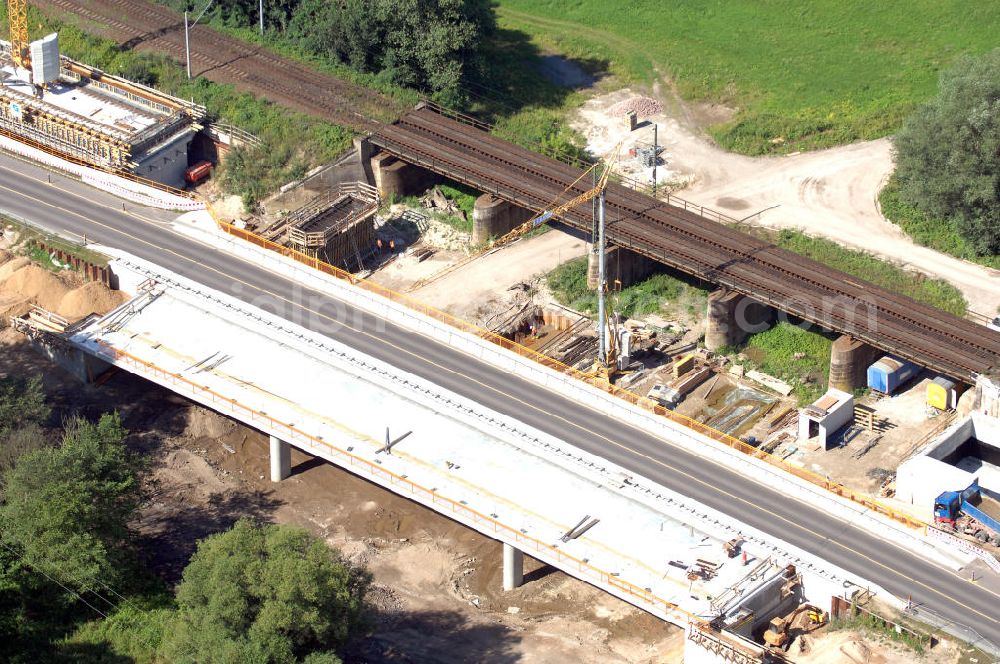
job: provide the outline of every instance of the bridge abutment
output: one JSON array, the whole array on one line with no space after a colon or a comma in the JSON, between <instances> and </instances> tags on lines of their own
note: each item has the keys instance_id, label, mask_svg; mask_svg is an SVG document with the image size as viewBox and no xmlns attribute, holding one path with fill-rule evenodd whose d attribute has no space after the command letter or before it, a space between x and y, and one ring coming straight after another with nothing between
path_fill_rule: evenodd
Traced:
<instances>
[{"instance_id":1,"label":"bridge abutment","mask_svg":"<svg viewBox=\"0 0 1000 664\"><path fill-rule=\"evenodd\" d=\"M386 199L393 195L398 197L421 193L442 180L441 176L418 166L403 161L386 152L380 152L370 159L370 163L376 187L382 199Z\"/></svg>"},{"instance_id":2,"label":"bridge abutment","mask_svg":"<svg viewBox=\"0 0 1000 664\"><path fill-rule=\"evenodd\" d=\"M877 359L880 354L879 350L847 335L841 335L832 343L829 377L829 387L850 393L856 388L865 386L867 382L867 367Z\"/></svg>"},{"instance_id":3,"label":"bridge abutment","mask_svg":"<svg viewBox=\"0 0 1000 664\"><path fill-rule=\"evenodd\" d=\"M270 435L270 470L272 482L279 482L289 477L291 468L290 447L289 443L283 441L275 436Z\"/></svg>"},{"instance_id":4,"label":"bridge abutment","mask_svg":"<svg viewBox=\"0 0 1000 664\"><path fill-rule=\"evenodd\" d=\"M710 350L717 350L725 346L734 346L745 340L748 334L759 332L768 328L774 319L774 310L770 307L737 292L720 289L711 293L708 298L705 338L705 346Z\"/></svg>"},{"instance_id":5,"label":"bridge abutment","mask_svg":"<svg viewBox=\"0 0 1000 664\"><path fill-rule=\"evenodd\" d=\"M30 343L36 351L78 379L81 383L88 384L92 383L112 368L111 364L62 341L55 336L29 336Z\"/></svg>"},{"instance_id":6,"label":"bridge abutment","mask_svg":"<svg viewBox=\"0 0 1000 664\"><path fill-rule=\"evenodd\" d=\"M503 543L503 591L510 591L520 587L523 583L523 552L510 544Z\"/></svg>"},{"instance_id":7,"label":"bridge abutment","mask_svg":"<svg viewBox=\"0 0 1000 664\"><path fill-rule=\"evenodd\" d=\"M492 237L500 237L529 220L533 216L531 211L521 208L495 196L487 193L480 196L476 199L473 211L473 229L471 241L473 245L478 245L487 241Z\"/></svg>"}]
</instances>

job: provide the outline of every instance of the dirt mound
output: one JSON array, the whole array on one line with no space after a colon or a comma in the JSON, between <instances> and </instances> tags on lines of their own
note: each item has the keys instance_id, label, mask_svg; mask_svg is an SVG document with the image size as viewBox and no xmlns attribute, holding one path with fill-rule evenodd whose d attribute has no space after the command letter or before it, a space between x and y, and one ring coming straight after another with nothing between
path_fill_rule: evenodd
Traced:
<instances>
[{"instance_id":1,"label":"dirt mound","mask_svg":"<svg viewBox=\"0 0 1000 664\"><path fill-rule=\"evenodd\" d=\"M634 111L639 118L651 116L662 112L663 108L660 102L653 98L636 96L615 104L608 109L608 114L614 117L624 117L629 111Z\"/></svg>"},{"instance_id":2,"label":"dirt mound","mask_svg":"<svg viewBox=\"0 0 1000 664\"><path fill-rule=\"evenodd\" d=\"M62 299L57 309L58 313L70 320L80 319L92 313L103 314L110 311L127 300L127 296L119 291L112 291L103 284L96 282L89 282L68 292Z\"/></svg>"},{"instance_id":3,"label":"dirt mound","mask_svg":"<svg viewBox=\"0 0 1000 664\"><path fill-rule=\"evenodd\" d=\"M0 265L0 282L6 281L8 279L18 270L29 264L30 260L25 257L17 257Z\"/></svg>"},{"instance_id":4,"label":"dirt mound","mask_svg":"<svg viewBox=\"0 0 1000 664\"><path fill-rule=\"evenodd\" d=\"M47 310L56 311L69 289L65 283L52 273L34 264L29 264L17 270L3 282L2 290L11 293L17 293L31 299L39 306Z\"/></svg>"}]
</instances>

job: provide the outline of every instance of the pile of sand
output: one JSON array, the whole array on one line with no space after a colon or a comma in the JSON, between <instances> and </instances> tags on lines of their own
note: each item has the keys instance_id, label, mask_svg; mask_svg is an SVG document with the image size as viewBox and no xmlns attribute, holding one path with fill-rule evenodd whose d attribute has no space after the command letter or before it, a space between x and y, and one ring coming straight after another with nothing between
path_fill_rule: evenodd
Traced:
<instances>
[{"instance_id":1,"label":"pile of sand","mask_svg":"<svg viewBox=\"0 0 1000 664\"><path fill-rule=\"evenodd\" d=\"M62 316L72 321L82 318L92 313L103 314L108 312L128 300L128 296L120 291L112 291L103 284L96 282L89 282L65 294L56 310Z\"/></svg>"},{"instance_id":2,"label":"pile of sand","mask_svg":"<svg viewBox=\"0 0 1000 664\"><path fill-rule=\"evenodd\" d=\"M128 299L126 295L118 291L113 291L98 282L90 282L79 285L79 277L68 274L63 278L33 263L28 258L18 257L0 265L0 299L11 302L25 300L42 308L56 313L72 321L78 320L92 313L104 314L113 309Z\"/></svg>"},{"instance_id":3,"label":"pile of sand","mask_svg":"<svg viewBox=\"0 0 1000 664\"><path fill-rule=\"evenodd\" d=\"M0 283L4 282L12 276L14 272L29 264L31 261L25 257L17 257L0 265Z\"/></svg>"},{"instance_id":4,"label":"pile of sand","mask_svg":"<svg viewBox=\"0 0 1000 664\"><path fill-rule=\"evenodd\" d=\"M38 306L50 311L57 311L62 300L69 290L66 284L54 274L34 264L29 264L18 269L9 277L3 281L2 290L8 293L17 293L32 300Z\"/></svg>"}]
</instances>

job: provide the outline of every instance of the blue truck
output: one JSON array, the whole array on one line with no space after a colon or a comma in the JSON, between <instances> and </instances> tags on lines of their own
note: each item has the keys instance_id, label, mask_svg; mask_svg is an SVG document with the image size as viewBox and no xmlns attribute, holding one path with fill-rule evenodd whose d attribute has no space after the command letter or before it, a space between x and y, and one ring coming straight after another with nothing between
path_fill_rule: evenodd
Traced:
<instances>
[{"instance_id":1,"label":"blue truck","mask_svg":"<svg viewBox=\"0 0 1000 664\"><path fill-rule=\"evenodd\" d=\"M960 533L972 536L982 544L991 544L995 547L1000 547L1000 503L989 496L983 495L977 481L975 481L963 491L945 491L934 502L934 515L935 523L948 527Z\"/></svg>"}]
</instances>

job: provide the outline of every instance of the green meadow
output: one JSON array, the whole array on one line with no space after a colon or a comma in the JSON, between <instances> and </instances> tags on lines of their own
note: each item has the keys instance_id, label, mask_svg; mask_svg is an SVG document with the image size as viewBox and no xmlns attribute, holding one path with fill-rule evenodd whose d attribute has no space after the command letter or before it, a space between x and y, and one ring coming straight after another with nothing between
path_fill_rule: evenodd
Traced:
<instances>
[{"instance_id":1,"label":"green meadow","mask_svg":"<svg viewBox=\"0 0 1000 664\"><path fill-rule=\"evenodd\" d=\"M502 28L526 32L542 48L586 62L602 62L607 71L628 83L649 84L662 76L669 77L684 100L718 102L735 110L732 118L708 129L724 148L747 154L781 153L876 138L893 132L912 109L935 92L939 71L963 53L978 54L1000 45L1000 14L995 3L982 1L928 0L873 2L858 0L670 0L631 0L627 3L602 0L499 0L497 10Z\"/></svg>"}]
</instances>

